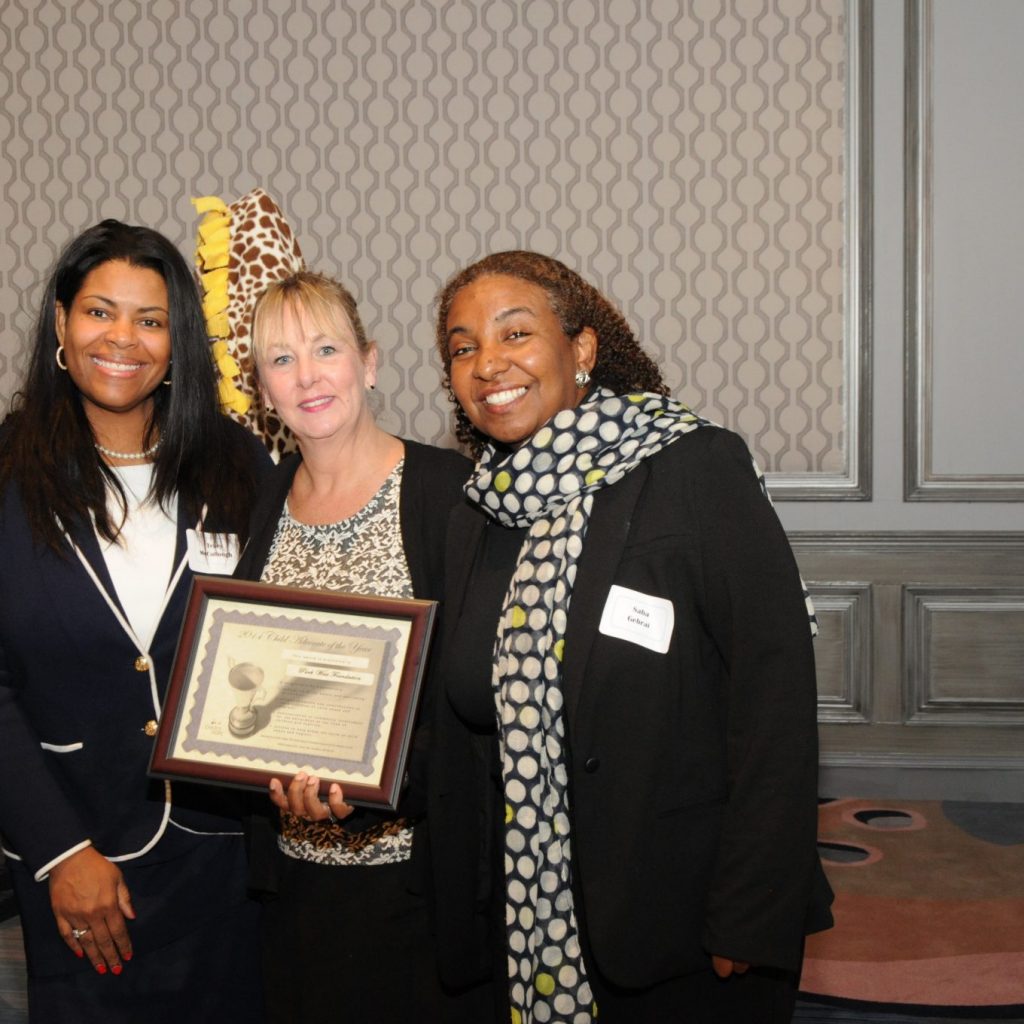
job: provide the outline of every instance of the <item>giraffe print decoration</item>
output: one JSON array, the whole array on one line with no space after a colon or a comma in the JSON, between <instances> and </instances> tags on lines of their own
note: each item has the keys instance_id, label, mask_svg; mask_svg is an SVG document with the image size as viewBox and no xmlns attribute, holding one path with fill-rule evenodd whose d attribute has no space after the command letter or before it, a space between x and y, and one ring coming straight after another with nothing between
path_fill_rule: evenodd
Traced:
<instances>
[{"instance_id":1,"label":"giraffe print decoration","mask_svg":"<svg viewBox=\"0 0 1024 1024\"><path fill-rule=\"evenodd\" d=\"M198 230L196 263L203 294L204 310L214 358L220 374L220 400L223 411L261 438L276 462L295 447L295 440L279 418L261 404L250 343L251 310L256 299L271 282L305 267L296 238L278 206L267 193L258 187L229 205L214 196L192 200L202 218Z\"/></svg>"}]
</instances>

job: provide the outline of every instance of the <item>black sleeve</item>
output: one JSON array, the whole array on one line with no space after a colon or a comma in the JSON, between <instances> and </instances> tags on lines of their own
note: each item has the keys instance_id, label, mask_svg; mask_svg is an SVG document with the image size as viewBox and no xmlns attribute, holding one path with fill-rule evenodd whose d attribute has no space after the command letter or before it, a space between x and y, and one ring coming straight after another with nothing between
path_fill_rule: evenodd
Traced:
<instances>
[{"instance_id":1,"label":"black sleeve","mask_svg":"<svg viewBox=\"0 0 1024 1024\"><path fill-rule=\"evenodd\" d=\"M694 491L708 607L707 626L727 668L727 714L728 800L713 881L708 897L704 944L709 953L788 970L798 970L805 922L816 868L817 776L816 680L810 628L799 575L787 538L768 499L762 493L746 447L735 434L716 430L708 439Z\"/></svg>"}]
</instances>

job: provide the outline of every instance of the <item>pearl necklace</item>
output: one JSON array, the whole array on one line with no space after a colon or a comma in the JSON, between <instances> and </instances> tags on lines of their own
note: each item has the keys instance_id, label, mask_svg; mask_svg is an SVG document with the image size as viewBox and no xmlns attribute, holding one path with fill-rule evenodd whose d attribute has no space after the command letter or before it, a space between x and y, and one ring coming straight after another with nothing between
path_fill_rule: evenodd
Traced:
<instances>
[{"instance_id":1,"label":"pearl necklace","mask_svg":"<svg viewBox=\"0 0 1024 1024\"><path fill-rule=\"evenodd\" d=\"M156 453L162 443L159 438L154 444L144 451L133 453L129 453L119 452L108 448L94 441L95 449L109 458L121 460L137 461L149 458Z\"/></svg>"}]
</instances>

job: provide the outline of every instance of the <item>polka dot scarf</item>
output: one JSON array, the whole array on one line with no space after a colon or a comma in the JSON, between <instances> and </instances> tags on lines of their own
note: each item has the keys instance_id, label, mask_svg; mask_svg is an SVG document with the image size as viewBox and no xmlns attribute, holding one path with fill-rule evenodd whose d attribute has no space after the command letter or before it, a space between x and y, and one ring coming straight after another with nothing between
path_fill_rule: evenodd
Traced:
<instances>
[{"instance_id":1,"label":"polka dot scarf","mask_svg":"<svg viewBox=\"0 0 1024 1024\"><path fill-rule=\"evenodd\" d=\"M557 1022L588 1024L598 1015L583 961L571 886L571 847L565 717L563 712L562 665L569 603L596 490L619 481L640 463L690 431L710 424L674 400L650 393L617 396L607 389L597 389L576 409L561 411L513 454L487 447L465 489L469 498L505 527L529 527L499 619L493 674L505 799L505 835L506 917L511 1024ZM764 479L755 462L755 472L767 497ZM813 609L809 607L812 631L816 631Z\"/></svg>"},{"instance_id":2,"label":"polka dot scarf","mask_svg":"<svg viewBox=\"0 0 1024 1024\"><path fill-rule=\"evenodd\" d=\"M466 488L468 496L505 527L529 527L499 620L493 673L505 797L506 916L510 999L513 1024L554 1021L581 1024L594 1020L596 1009L584 966L571 888L571 850L566 735L561 677L565 627L576 571L596 489L613 483L682 434L706 423L675 401L653 394L618 396L601 388L575 410L563 410L512 455L487 448Z\"/></svg>"}]
</instances>

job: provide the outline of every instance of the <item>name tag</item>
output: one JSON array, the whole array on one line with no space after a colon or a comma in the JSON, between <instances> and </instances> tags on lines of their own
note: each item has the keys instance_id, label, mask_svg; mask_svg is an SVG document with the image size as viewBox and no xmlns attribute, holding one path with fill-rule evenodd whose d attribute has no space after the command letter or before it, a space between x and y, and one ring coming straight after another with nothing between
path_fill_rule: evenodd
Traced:
<instances>
[{"instance_id":1,"label":"name tag","mask_svg":"<svg viewBox=\"0 0 1024 1024\"><path fill-rule=\"evenodd\" d=\"M671 601L615 585L611 587L602 615L599 630L602 634L634 643L659 653L666 654L669 648L674 627L674 608Z\"/></svg>"},{"instance_id":2,"label":"name tag","mask_svg":"<svg viewBox=\"0 0 1024 1024\"><path fill-rule=\"evenodd\" d=\"M206 574L231 575L236 568L240 555L238 535L232 534L210 533L189 528L186 532L189 565L193 572Z\"/></svg>"}]
</instances>

